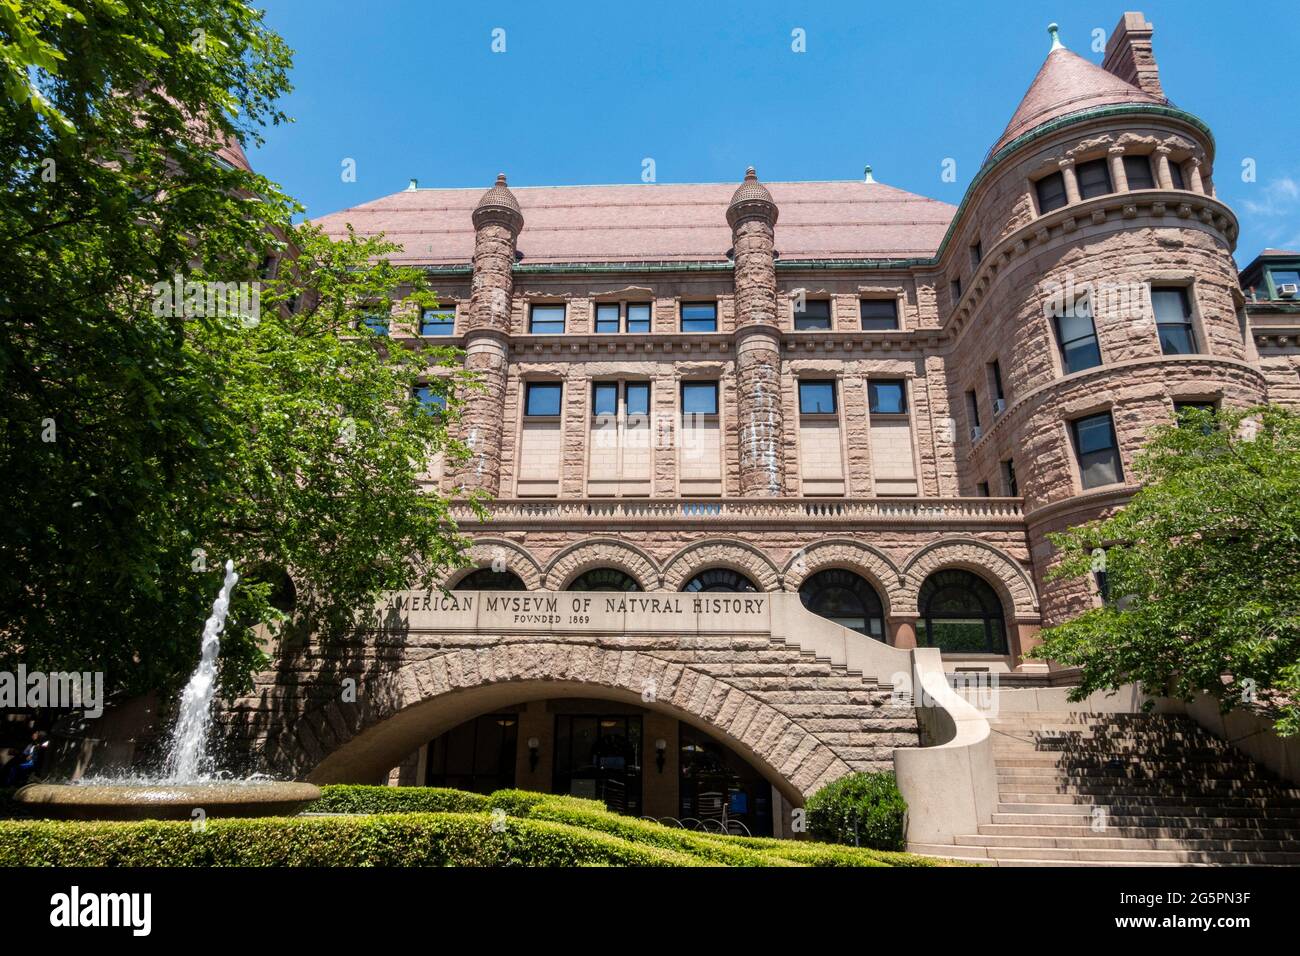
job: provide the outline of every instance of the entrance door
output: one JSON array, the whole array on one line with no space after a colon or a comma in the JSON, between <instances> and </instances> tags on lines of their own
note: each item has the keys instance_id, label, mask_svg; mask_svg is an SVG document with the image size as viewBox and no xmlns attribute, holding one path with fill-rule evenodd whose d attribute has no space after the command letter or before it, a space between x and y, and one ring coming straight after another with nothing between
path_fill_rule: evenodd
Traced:
<instances>
[{"instance_id":1,"label":"entrance door","mask_svg":"<svg viewBox=\"0 0 1300 956\"><path fill-rule=\"evenodd\" d=\"M727 747L690 725L679 723L681 778L679 792L679 813L681 819L699 821L702 828L756 836L771 836L773 831L772 820L771 785L754 769Z\"/></svg>"},{"instance_id":2,"label":"entrance door","mask_svg":"<svg viewBox=\"0 0 1300 956\"><path fill-rule=\"evenodd\" d=\"M518 723L518 715L513 713L483 715L461 724L432 741L429 745L425 785L447 787L483 793L514 787Z\"/></svg>"},{"instance_id":3,"label":"entrance door","mask_svg":"<svg viewBox=\"0 0 1300 956\"><path fill-rule=\"evenodd\" d=\"M642 720L638 715L560 715L556 717L553 792L603 801L611 811L637 816L642 815Z\"/></svg>"}]
</instances>

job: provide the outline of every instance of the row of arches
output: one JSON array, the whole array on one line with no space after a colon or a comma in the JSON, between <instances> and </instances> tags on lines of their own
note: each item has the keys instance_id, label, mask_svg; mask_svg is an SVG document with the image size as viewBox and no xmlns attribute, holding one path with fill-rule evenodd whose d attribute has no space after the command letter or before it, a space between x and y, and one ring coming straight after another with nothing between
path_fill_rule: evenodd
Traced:
<instances>
[{"instance_id":1,"label":"row of arches","mask_svg":"<svg viewBox=\"0 0 1300 956\"><path fill-rule=\"evenodd\" d=\"M919 645L937 647L946 652L1007 654L1008 650L1007 628L1001 601L991 585L977 574L959 567L932 572L922 584L918 601L917 638ZM873 639L885 641L885 607L877 590L866 578L846 568L831 567L810 574L797 589L804 606L811 612ZM755 592L762 590L746 574L726 566L701 569L679 589L684 592ZM609 566L587 569L569 582L566 591L634 592L642 590L639 582L624 570ZM510 570L487 568L475 569L454 585L454 590L484 590L521 591L529 589L521 577Z\"/></svg>"}]
</instances>

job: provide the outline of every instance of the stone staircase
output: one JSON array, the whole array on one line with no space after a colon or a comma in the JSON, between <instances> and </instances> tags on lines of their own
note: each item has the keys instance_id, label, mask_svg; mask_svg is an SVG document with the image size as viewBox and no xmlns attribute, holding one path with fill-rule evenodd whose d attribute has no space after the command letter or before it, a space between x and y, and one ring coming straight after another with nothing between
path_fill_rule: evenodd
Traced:
<instances>
[{"instance_id":1,"label":"stone staircase","mask_svg":"<svg viewBox=\"0 0 1300 956\"><path fill-rule=\"evenodd\" d=\"M1184 716L1146 714L1101 714L1064 711L1004 714L990 720L999 794L991 823L980 825L977 833L955 836L954 845L910 844L914 852L1000 866L1300 865L1300 790L1281 783L1243 754Z\"/></svg>"}]
</instances>

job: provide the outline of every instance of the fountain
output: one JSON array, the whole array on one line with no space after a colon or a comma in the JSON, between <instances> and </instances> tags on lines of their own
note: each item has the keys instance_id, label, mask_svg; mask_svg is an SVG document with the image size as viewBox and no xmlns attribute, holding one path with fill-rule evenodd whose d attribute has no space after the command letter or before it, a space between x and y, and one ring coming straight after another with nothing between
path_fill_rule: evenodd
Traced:
<instances>
[{"instance_id":1,"label":"fountain","mask_svg":"<svg viewBox=\"0 0 1300 956\"><path fill-rule=\"evenodd\" d=\"M14 798L44 816L68 819L194 819L201 817L262 816L291 814L321 795L318 788L312 784L276 781L259 774L238 780L215 770L208 749L212 725L212 704L217 690L217 663L221 635L229 609L230 596L238 577L230 560L226 561L224 581L203 629L200 660L181 696L180 707L171 735L164 774L158 778L104 779L93 778L70 784L34 784L21 788Z\"/></svg>"}]
</instances>

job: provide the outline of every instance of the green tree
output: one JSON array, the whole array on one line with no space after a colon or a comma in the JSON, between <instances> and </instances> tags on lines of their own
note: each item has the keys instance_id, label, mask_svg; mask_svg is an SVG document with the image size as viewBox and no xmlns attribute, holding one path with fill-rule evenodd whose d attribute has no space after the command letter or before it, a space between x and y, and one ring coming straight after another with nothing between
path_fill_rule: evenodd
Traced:
<instances>
[{"instance_id":1,"label":"green tree","mask_svg":"<svg viewBox=\"0 0 1300 956\"><path fill-rule=\"evenodd\" d=\"M310 627L328 636L367 612L383 589L430 585L463 550L443 498L420 491L419 476L433 453L462 454L445 429L457 406L433 412L412 397L412 386L455 356L356 333L356 318L401 296L432 302L421 273L386 261L395 247L379 238L330 241L311 228L289 225L297 206L277 185L242 167L236 144L258 143L261 129L286 120L275 101L286 91L290 52L253 9L236 0L45 0L41 4L0 4L0 249L0 556L0 663L47 669L105 669L109 687L122 693L171 689L189 672L226 557L244 573L223 640L223 682L235 691L263 661L255 637L260 625ZM265 258L287 253L279 278L262 284L258 315L185 307L165 294L177 279L202 283L259 282ZM298 600L289 618L279 611L284 569L291 571ZM432 386L450 398L443 378Z\"/></svg>"},{"instance_id":2,"label":"green tree","mask_svg":"<svg viewBox=\"0 0 1300 956\"><path fill-rule=\"evenodd\" d=\"M1077 578L1103 571L1108 596L1104 604L1043 632L1045 640L1030 655L1083 669L1077 696L1138 681L1151 691L1189 700L1200 691L1214 696L1225 710L1245 705L1277 720L1281 734L1300 732L1300 417L1276 405L1214 414L1208 410L1186 411L1178 424L1158 428L1136 463L1143 486L1115 515L1050 537L1062 554L1052 578Z\"/></svg>"}]
</instances>

